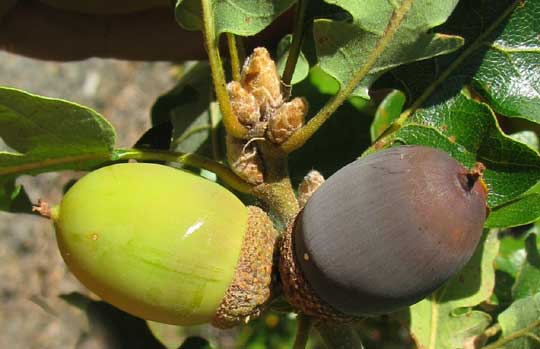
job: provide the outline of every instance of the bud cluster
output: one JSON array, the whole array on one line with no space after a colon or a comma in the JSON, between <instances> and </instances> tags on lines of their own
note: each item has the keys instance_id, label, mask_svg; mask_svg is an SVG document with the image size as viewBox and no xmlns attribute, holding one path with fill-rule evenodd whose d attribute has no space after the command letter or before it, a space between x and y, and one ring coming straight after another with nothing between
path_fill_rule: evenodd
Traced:
<instances>
[{"instance_id":1,"label":"bud cluster","mask_svg":"<svg viewBox=\"0 0 540 349\"><path fill-rule=\"evenodd\" d=\"M248 129L248 133L246 139L235 139L228 135L227 142L227 155L229 163L234 172L249 183L258 184L263 183L263 175L262 162L256 145L253 141L259 139L264 139L278 145L284 142L298 129L302 126L308 107L306 99L296 97L288 102L284 96L283 86L274 62L265 48L259 47L248 58L242 68L240 81L233 81L227 84L227 89L233 113L240 123Z\"/></svg>"}]
</instances>

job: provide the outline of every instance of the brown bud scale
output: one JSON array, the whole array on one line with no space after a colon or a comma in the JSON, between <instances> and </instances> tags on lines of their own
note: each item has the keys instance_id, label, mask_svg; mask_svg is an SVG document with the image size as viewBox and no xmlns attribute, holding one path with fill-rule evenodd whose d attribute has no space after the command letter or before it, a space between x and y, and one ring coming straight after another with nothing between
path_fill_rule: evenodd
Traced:
<instances>
[{"instance_id":1,"label":"brown bud scale","mask_svg":"<svg viewBox=\"0 0 540 349\"><path fill-rule=\"evenodd\" d=\"M262 183L264 179L262 162L255 144L256 143L243 140L237 139L227 134L226 140L227 158L230 167L235 174L249 183L256 185Z\"/></svg>"},{"instance_id":2,"label":"brown bud scale","mask_svg":"<svg viewBox=\"0 0 540 349\"><path fill-rule=\"evenodd\" d=\"M304 207L307 201L325 180L321 173L315 170L311 170L304 178L299 185L298 190L298 199L300 208Z\"/></svg>"},{"instance_id":3,"label":"brown bud scale","mask_svg":"<svg viewBox=\"0 0 540 349\"><path fill-rule=\"evenodd\" d=\"M274 114L270 117L268 127L267 133L269 140L276 144L280 144L284 142L297 130L302 127L304 121L304 117L307 113L308 105L307 101L303 98L297 97L290 101L285 103L278 108Z\"/></svg>"},{"instance_id":4,"label":"brown bud scale","mask_svg":"<svg viewBox=\"0 0 540 349\"><path fill-rule=\"evenodd\" d=\"M227 91L230 99L232 111L241 124L248 127L254 127L260 120L259 106L254 96L244 89L238 81L232 81L227 84Z\"/></svg>"},{"instance_id":5,"label":"brown bud scale","mask_svg":"<svg viewBox=\"0 0 540 349\"><path fill-rule=\"evenodd\" d=\"M283 102L281 81L274 62L266 49L262 47L254 48L253 53L246 61L242 69L241 76L241 82L243 87L255 97L261 109L261 114L265 115L280 106Z\"/></svg>"}]
</instances>

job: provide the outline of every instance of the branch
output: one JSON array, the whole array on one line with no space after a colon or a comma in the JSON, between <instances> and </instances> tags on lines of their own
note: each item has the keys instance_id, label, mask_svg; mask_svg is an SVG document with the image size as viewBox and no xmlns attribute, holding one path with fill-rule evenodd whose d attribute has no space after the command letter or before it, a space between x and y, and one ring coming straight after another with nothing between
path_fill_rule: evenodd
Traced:
<instances>
[{"instance_id":1,"label":"branch","mask_svg":"<svg viewBox=\"0 0 540 349\"><path fill-rule=\"evenodd\" d=\"M394 12L389 22L384 34L368 57L366 61L347 84L344 88L343 88L303 127L294 133L281 147L284 152L289 153L301 147L326 121L348 97L354 90L361 80L365 78L389 44L412 5L413 0L404 0L400 7Z\"/></svg>"},{"instance_id":2,"label":"branch","mask_svg":"<svg viewBox=\"0 0 540 349\"><path fill-rule=\"evenodd\" d=\"M128 159L152 161L162 161L173 162L191 166L208 170L214 173L225 183L234 189L240 192L247 193L251 192L252 186L244 181L230 170L229 168L217 162L197 154L145 149L115 149L113 159L116 160L124 160Z\"/></svg>"},{"instance_id":3,"label":"branch","mask_svg":"<svg viewBox=\"0 0 540 349\"><path fill-rule=\"evenodd\" d=\"M297 331L293 349L305 349L309 337L309 333L311 328L312 322L310 318L303 314L298 314L297 319Z\"/></svg>"},{"instance_id":4,"label":"branch","mask_svg":"<svg viewBox=\"0 0 540 349\"><path fill-rule=\"evenodd\" d=\"M237 45L236 36L231 33L226 33L228 46L229 50L229 53L231 68L232 77L234 81L240 81L240 71L241 65L239 57L239 53Z\"/></svg>"},{"instance_id":5,"label":"branch","mask_svg":"<svg viewBox=\"0 0 540 349\"><path fill-rule=\"evenodd\" d=\"M363 345L357 333L350 323L322 322L323 321L316 323L316 327L328 347L332 349L364 349Z\"/></svg>"},{"instance_id":6,"label":"branch","mask_svg":"<svg viewBox=\"0 0 540 349\"><path fill-rule=\"evenodd\" d=\"M295 23L291 44L282 78L283 83L287 86L289 86L291 82L295 69L300 52L304 31L304 23L305 15L307 4L309 0L299 0L297 5Z\"/></svg>"},{"instance_id":7,"label":"branch","mask_svg":"<svg viewBox=\"0 0 540 349\"><path fill-rule=\"evenodd\" d=\"M531 335L530 331L535 328L540 326L540 321L538 320L532 322L526 327L500 339L493 343L483 347L482 349L495 349L503 346L508 343L521 337L530 337ZM533 335L535 340L537 337Z\"/></svg>"},{"instance_id":8,"label":"branch","mask_svg":"<svg viewBox=\"0 0 540 349\"><path fill-rule=\"evenodd\" d=\"M481 46L485 44L484 41L501 23L515 8L521 1L517 0L511 5L466 49L441 73L433 83L431 83L409 108L403 112L397 120L379 136L375 143L376 144L384 143L383 139L389 135L402 127L407 119L411 115L433 94L440 84L444 82L454 70L462 64L465 60L469 56Z\"/></svg>"},{"instance_id":9,"label":"branch","mask_svg":"<svg viewBox=\"0 0 540 349\"><path fill-rule=\"evenodd\" d=\"M204 26L203 31L205 39L205 43L207 51L217 99L219 103L222 116L223 123L227 133L237 138L244 138L247 134L247 130L237 119L233 112L227 92L226 87L226 82L221 59L218 46L218 39L216 35L212 10L209 0L201 0L201 6L203 14L203 22Z\"/></svg>"}]
</instances>

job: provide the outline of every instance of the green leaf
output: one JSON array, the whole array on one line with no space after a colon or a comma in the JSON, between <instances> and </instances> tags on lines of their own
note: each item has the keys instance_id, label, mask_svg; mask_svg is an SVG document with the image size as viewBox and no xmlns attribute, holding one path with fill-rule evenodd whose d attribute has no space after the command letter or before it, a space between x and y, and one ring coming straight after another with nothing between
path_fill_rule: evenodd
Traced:
<instances>
[{"instance_id":1,"label":"green leaf","mask_svg":"<svg viewBox=\"0 0 540 349\"><path fill-rule=\"evenodd\" d=\"M315 169L321 172L326 178L346 164L355 160L360 152L370 145L369 127L371 122L372 110L368 110L371 106L370 102L357 97L352 97L342 105L330 119L310 138L306 144L296 151L290 154L289 161L289 170L294 183L299 183L310 170ZM315 67L306 79L295 86L292 92L296 96L304 96L310 103L307 119L311 118L324 104L331 96L325 93L325 87L332 87L324 83L334 80ZM358 105L355 100L361 101Z\"/></svg>"},{"instance_id":2,"label":"green leaf","mask_svg":"<svg viewBox=\"0 0 540 349\"><path fill-rule=\"evenodd\" d=\"M513 229L506 230L500 233L500 249L496 261L496 269L504 272L515 278L526 258L525 241L528 236L536 230L534 226L533 228L524 232L518 233Z\"/></svg>"},{"instance_id":3,"label":"green leaf","mask_svg":"<svg viewBox=\"0 0 540 349\"><path fill-rule=\"evenodd\" d=\"M485 166L484 179L489 190L488 203L489 207L496 208L515 199L536 184L540 178L540 156L537 151L507 136L500 130L495 116L488 106L469 99L463 91L462 93L450 98L443 95L436 95L428 102L428 106L419 110L407 119L402 128L391 135L390 139L399 143L418 144L441 148L469 168L473 166L476 161L482 162ZM511 216L505 216L509 224L519 221L521 217L510 220Z\"/></svg>"},{"instance_id":4,"label":"green leaf","mask_svg":"<svg viewBox=\"0 0 540 349\"><path fill-rule=\"evenodd\" d=\"M314 66L309 72L309 78L310 82L317 90L320 94L329 95L335 95L339 90L339 83L332 77L326 73L318 66Z\"/></svg>"},{"instance_id":5,"label":"green leaf","mask_svg":"<svg viewBox=\"0 0 540 349\"><path fill-rule=\"evenodd\" d=\"M404 105L406 101L406 97L404 93L398 90L393 90L387 94L377 108L374 119L370 128L370 132L372 141L375 141L401 114Z\"/></svg>"},{"instance_id":6,"label":"green leaf","mask_svg":"<svg viewBox=\"0 0 540 349\"><path fill-rule=\"evenodd\" d=\"M468 46L462 51L401 67L393 71L393 76L386 75L386 84L408 92L408 100L413 101L434 84L451 65L455 69L448 75L447 80L458 77L463 81L470 84L477 94L488 102L497 113L506 116L523 118L540 123L540 91L540 42L536 36L540 29L537 19L540 5L537 1L500 0L495 1L461 0L449 20L438 29L464 37ZM436 87L436 90L445 89L445 85Z\"/></svg>"},{"instance_id":7,"label":"green leaf","mask_svg":"<svg viewBox=\"0 0 540 349\"><path fill-rule=\"evenodd\" d=\"M494 285L494 272L493 263L498 251L499 243L496 232L492 231L484 236L471 260L462 270L430 296L418 303L410 307L410 330L419 348L430 349L454 349L463 348L468 339L480 335L489 325L492 319L487 313L469 309L489 299L493 291Z\"/></svg>"},{"instance_id":8,"label":"green leaf","mask_svg":"<svg viewBox=\"0 0 540 349\"><path fill-rule=\"evenodd\" d=\"M0 211L6 211L16 213L28 213L32 212L32 204L27 194L23 188L19 185L15 185L14 179L10 177L6 177L4 178L0 178Z\"/></svg>"},{"instance_id":9,"label":"green leaf","mask_svg":"<svg viewBox=\"0 0 540 349\"><path fill-rule=\"evenodd\" d=\"M486 222L485 226L490 228L503 227L512 227L524 225L540 220L540 182L539 182L526 192L515 199L492 210Z\"/></svg>"},{"instance_id":10,"label":"green leaf","mask_svg":"<svg viewBox=\"0 0 540 349\"><path fill-rule=\"evenodd\" d=\"M514 299L519 299L535 295L536 293L540 292L540 255L538 251L537 243L535 234L530 234L527 238L525 242L526 258L523 262L517 276L516 281L512 289L512 294Z\"/></svg>"},{"instance_id":11,"label":"green leaf","mask_svg":"<svg viewBox=\"0 0 540 349\"><path fill-rule=\"evenodd\" d=\"M540 22L537 17L540 12L540 1L522 1L516 8L509 18L507 22L503 24L493 37L483 43L488 49L485 53L481 63L473 77L473 87L479 91L497 113L510 117L517 117L540 123L540 41L538 37L540 30Z\"/></svg>"},{"instance_id":12,"label":"green leaf","mask_svg":"<svg viewBox=\"0 0 540 349\"><path fill-rule=\"evenodd\" d=\"M293 4L296 0L237 0L233 1L221 0L207 0L211 2L212 11L215 22L215 30L217 35L226 32L244 36L248 36L255 35L266 27ZM201 11L200 0L177 0L176 5L176 19L181 26L188 30L202 30L203 26Z\"/></svg>"},{"instance_id":13,"label":"green leaf","mask_svg":"<svg viewBox=\"0 0 540 349\"><path fill-rule=\"evenodd\" d=\"M499 233L500 245L499 253L495 260L496 276L495 298L490 299L490 303L499 305L498 310L503 310L514 301L512 290L514 286L516 278L526 258L525 243L526 238L531 234L537 234L537 227L528 225L521 227L504 230Z\"/></svg>"},{"instance_id":14,"label":"green leaf","mask_svg":"<svg viewBox=\"0 0 540 349\"><path fill-rule=\"evenodd\" d=\"M525 195L515 200L502 205L492 210L485 224L485 226L489 228L506 227L514 227L534 222L540 219L540 193L534 193L529 195Z\"/></svg>"},{"instance_id":15,"label":"green leaf","mask_svg":"<svg viewBox=\"0 0 540 349\"><path fill-rule=\"evenodd\" d=\"M171 122L173 127L171 149L182 152L193 152L212 157L212 127L216 128L220 118L219 113L209 107L213 97L212 79L208 62L199 62L188 69L174 88L158 98L152 108L152 120L154 125ZM211 121L217 116L218 120Z\"/></svg>"},{"instance_id":16,"label":"green leaf","mask_svg":"<svg viewBox=\"0 0 540 349\"><path fill-rule=\"evenodd\" d=\"M502 330L502 335L500 341L508 341L498 348L505 349L536 349L540 348L540 344L537 338L532 337L540 335L539 327L540 325L540 293L516 301L506 310L497 317Z\"/></svg>"},{"instance_id":17,"label":"green leaf","mask_svg":"<svg viewBox=\"0 0 540 349\"><path fill-rule=\"evenodd\" d=\"M315 21L313 30L318 60L321 68L337 79L343 87L367 59L379 41L384 40L387 34L385 30L393 15L404 1L356 0L325 0L329 3L337 5L347 10L352 16L352 22L337 21L326 19L320 19ZM448 17L457 4L457 0L443 0L439 1L415 0L396 33L367 76L356 89L354 94L369 99L368 90L369 86L383 73L400 65L411 62L425 59L444 54L454 51L463 45L463 39L458 36L427 32L432 28L443 23Z\"/></svg>"},{"instance_id":18,"label":"green leaf","mask_svg":"<svg viewBox=\"0 0 540 349\"><path fill-rule=\"evenodd\" d=\"M281 77L284 71L288 56L289 50L292 40L292 35L287 35L278 43L277 54L278 59L277 64L278 71ZM291 84L294 85L303 80L307 77L310 69L309 64L306 58L302 52L300 52L295 68L292 79Z\"/></svg>"},{"instance_id":19,"label":"green leaf","mask_svg":"<svg viewBox=\"0 0 540 349\"><path fill-rule=\"evenodd\" d=\"M101 116L92 110L70 102L37 96L13 88L0 87L0 136L7 149L0 152L0 173L2 189L0 193L0 208L18 211L21 205L27 206L25 195L19 187L13 185L13 181L19 174L36 174L51 171L70 169L82 170L91 168L111 159L112 150L115 142L115 134L111 125Z\"/></svg>"},{"instance_id":20,"label":"green leaf","mask_svg":"<svg viewBox=\"0 0 540 349\"><path fill-rule=\"evenodd\" d=\"M515 133L510 135L510 137L517 141L525 144L532 148L532 149L539 150L539 141L538 136L535 132L527 130L518 132Z\"/></svg>"},{"instance_id":21,"label":"green leaf","mask_svg":"<svg viewBox=\"0 0 540 349\"><path fill-rule=\"evenodd\" d=\"M477 74L479 67L489 63L488 52L491 48L491 43L498 40L507 27L516 28L515 21L525 15L517 13L524 10L527 16L534 18L534 6L517 6L512 15L508 17L517 1L507 1L488 2L470 0L463 0L447 23L440 27L441 30L459 34L465 37L470 46L462 52L399 68L393 72L397 82L394 86L407 91L414 108L409 120L402 122L405 128L400 131L404 142L425 144L439 147L445 150L468 166L477 160L482 162L488 167L485 178L490 190L488 202L493 211L487 222L487 227L505 227L521 225L534 221L540 217L537 193L524 194L540 180L538 173L538 150L508 139L499 129L494 116L487 117L487 114L494 114L489 106L478 107L472 99L467 103L457 103L463 96L456 96L462 90L464 85L472 81L472 86L467 87L468 93L478 99L480 92L473 89L477 87ZM504 66L491 65L490 70L493 74L500 73L500 77L507 86L521 86L513 76L506 71ZM516 32L514 44L525 45L530 41L529 28L520 35ZM534 77L540 64L538 59L531 68L528 64L518 68L523 73L531 69L530 75ZM447 131L448 121L462 126ZM531 101L535 100L534 94L528 93ZM439 111L433 116L427 115L434 111ZM433 85L434 80L442 83L439 85ZM495 90L498 86L493 85L488 88ZM422 100L414 100L422 95ZM452 66L454 70L445 70ZM478 37L483 40L475 41Z\"/></svg>"}]
</instances>

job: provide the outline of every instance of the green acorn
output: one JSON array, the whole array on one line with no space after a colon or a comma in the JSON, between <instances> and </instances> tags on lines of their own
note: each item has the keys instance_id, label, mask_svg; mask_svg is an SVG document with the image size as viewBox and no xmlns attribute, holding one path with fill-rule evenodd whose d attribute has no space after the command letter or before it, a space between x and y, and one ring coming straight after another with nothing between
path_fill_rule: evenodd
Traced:
<instances>
[{"instance_id":1,"label":"green acorn","mask_svg":"<svg viewBox=\"0 0 540 349\"><path fill-rule=\"evenodd\" d=\"M184 171L161 165L141 163L128 163L109 166L90 173L77 182L67 193L58 207L52 209L51 214L56 230L59 249L70 270L85 286L108 302L127 312L145 319L179 325L191 325L209 322L220 328L231 327L258 315L271 296L272 264L275 243L277 235L270 220L263 211L255 207L247 207L229 191L217 184Z\"/></svg>"}]
</instances>

